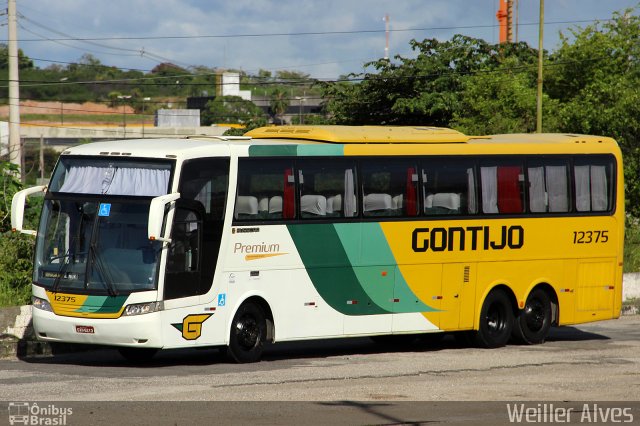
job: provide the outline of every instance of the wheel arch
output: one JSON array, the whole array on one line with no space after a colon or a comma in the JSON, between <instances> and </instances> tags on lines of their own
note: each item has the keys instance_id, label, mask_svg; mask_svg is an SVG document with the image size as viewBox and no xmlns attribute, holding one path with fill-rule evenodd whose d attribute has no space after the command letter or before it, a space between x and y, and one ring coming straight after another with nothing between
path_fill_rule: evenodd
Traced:
<instances>
[{"instance_id":1,"label":"wheel arch","mask_svg":"<svg viewBox=\"0 0 640 426\"><path fill-rule=\"evenodd\" d=\"M229 342L231 329L231 323L240 307L247 303L254 303L262 309L265 315L267 330L267 342L273 342L275 338L275 326L273 313L268 301L260 295L250 295L237 304L234 310L230 316L226 331L227 335L226 341Z\"/></svg>"},{"instance_id":2,"label":"wheel arch","mask_svg":"<svg viewBox=\"0 0 640 426\"><path fill-rule=\"evenodd\" d=\"M504 283L497 283L489 287L488 286L482 297L477 301L476 313L474 321L474 330L478 330L480 325L480 313L483 305L485 301L489 294L495 291L501 291L505 293L511 305L514 316L518 310L518 304L516 296L514 292L510 286Z\"/></svg>"},{"instance_id":3,"label":"wheel arch","mask_svg":"<svg viewBox=\"0 0 640 426\"><path fill-rule=\"evenodd\" d=\"M551 324L557 326L559 321L559 302L558 298L557 293L552 285L547 282L540 282L531 287L523 299L526 300L533 291L537 289L540 289L546 292L550 299L551 305Z\"/></svg>"}]
</instances>

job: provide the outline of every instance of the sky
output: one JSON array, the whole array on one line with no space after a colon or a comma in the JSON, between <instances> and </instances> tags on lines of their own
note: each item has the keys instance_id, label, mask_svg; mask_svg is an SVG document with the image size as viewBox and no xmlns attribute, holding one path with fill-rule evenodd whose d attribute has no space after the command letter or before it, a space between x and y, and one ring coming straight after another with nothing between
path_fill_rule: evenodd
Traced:
<instances>
[{"instance_id":1,"label":"sky","mask_svg":"<svg viewBox=\"0 0 640 426\"><path fill-rule=\"evenodd\" d=\"M383 58L385 48L385 14L389 15L390 30L389 56L414 57L409 41L430 38L449 40L455 33L481 38L491 43L499 42L499 31L496 16L499 0L174 0L17 0L19 46L41 69L56 63L77 62L83 54L89 53L106 65L148 71L162 62L171 62L182 67L203 66L211 68L240 69L255 75L262 69L274 73L280 70L304 72L317 79L333 80L344 74L364 72L364 63ZM612 18L614 12L634 8L637 15L640 0L546 0L544 7L544 48L553 51L559 44L559 33ZM534 47L538 47L539 0L519 0L517 37ZM3 25L0 30L5 32L0 42L7 43L7 26ZM6 16L1 16L0 24L6 24Z\"/></svg>"}]
</instances>

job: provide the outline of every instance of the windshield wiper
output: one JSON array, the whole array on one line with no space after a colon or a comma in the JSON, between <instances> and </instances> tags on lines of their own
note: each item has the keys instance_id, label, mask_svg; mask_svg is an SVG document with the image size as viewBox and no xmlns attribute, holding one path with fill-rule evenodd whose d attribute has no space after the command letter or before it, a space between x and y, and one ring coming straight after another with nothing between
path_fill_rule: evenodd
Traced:
<instances>
[{"instance_id":1,"label":"windshield wiper","mask_svg":"<svg viewBox=\"0 0 640 426\"><path fill-rule=\"evenodd\" d=\"M103 279L105 287L110 296L114 297L118 295L118 292L113 283L113 279L108 268L104 264L97 248L93 242L91 243L89 253L90 262L93 267L94 263L99 274Z\"/></svg>"},{"instance_id":2,"label":"windshield wiper","mask_svg":"<svg viewBox=\"0 0 640 426\"><path fill-rule=\"evenodd\" d=\"M69 258L70 260L70 250L68 249L64 255L57 257L63 259L62 263L55 278L52 288L52 293L57 293L60 285L61 279L66 272L67 267L70 263Z\"/></svg>"}]
</instances>

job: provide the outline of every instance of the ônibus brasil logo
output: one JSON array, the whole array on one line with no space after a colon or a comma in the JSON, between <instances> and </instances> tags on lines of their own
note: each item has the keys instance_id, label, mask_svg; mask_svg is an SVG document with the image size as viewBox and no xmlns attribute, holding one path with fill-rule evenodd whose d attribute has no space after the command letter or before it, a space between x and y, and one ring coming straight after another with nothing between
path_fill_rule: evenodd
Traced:
<instances>
[{"instance_id":1,"label":"\u00f4nibus brasil logo","mask_svg":"<svg viewBox=\"0 0 640 426\"><path fill-rule=\"evenodd\" d=\"M9 425L41 425L60 426L67 425L68 418L73 414L73 409L69 407L60 407L53 404L48 404L41 407L38 403L20 402L10 402L8 406L9 416Z\"/></svg>"}]
</instances>

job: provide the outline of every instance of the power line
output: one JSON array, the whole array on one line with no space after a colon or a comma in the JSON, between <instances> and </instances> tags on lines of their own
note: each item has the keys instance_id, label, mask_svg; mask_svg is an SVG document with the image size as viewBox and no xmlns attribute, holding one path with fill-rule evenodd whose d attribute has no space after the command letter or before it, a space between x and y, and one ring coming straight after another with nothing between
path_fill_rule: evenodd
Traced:
<instances>
[{"instance_id":1,"label":"power line","mask_svg":"<svg viewBox=\"0 0 640 426\"><path fill-rule=\"evenodd\" d=\"M385 29L372 29L368 30L321 31L278 33L261 33L202 35L194 35L150 36L121 36L99 37L77 37L65 36L66 38L51 39L48 41L81 41L85 42L108 41L130 41L137 40L141 41L150 40L179 40L241 38L272 37L299 36L334 35L368 34L371 33L384 33ZM493 24L486 25L451 26L433 27L426 27L395 29L390 29L389 32L421 32L466 29L498 28L500 25ZM567 21L557 21L545 22L545 25L561 25L612 21L611 17L606 19L575 20ZM519 26L530 26L539 25L538 21L528 23L520 23ZM21 39L21 42L38 42L43 41L40 39Z\"/></svg>"}]
</instances>

